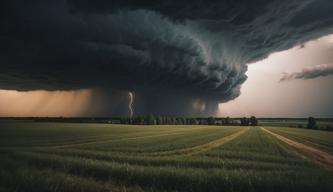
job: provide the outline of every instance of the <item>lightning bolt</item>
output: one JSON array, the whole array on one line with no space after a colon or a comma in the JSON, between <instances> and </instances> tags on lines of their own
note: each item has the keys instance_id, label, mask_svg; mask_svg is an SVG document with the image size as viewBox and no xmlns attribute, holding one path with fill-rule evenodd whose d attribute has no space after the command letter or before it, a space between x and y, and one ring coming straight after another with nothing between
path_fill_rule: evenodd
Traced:
<instances>
[{"instance_id":1,"label":"lightning bolt","mask_svg":"<svg viewBox=\"0 0 333 192\"><path fill-rule=\"evenodd\" d=\"M134 94L132 92L128 92L129 101L129 105L128 105L130 117L131 119L133 116L133 111L134 113L133 106Z\"/></svg>"}]
</instances>

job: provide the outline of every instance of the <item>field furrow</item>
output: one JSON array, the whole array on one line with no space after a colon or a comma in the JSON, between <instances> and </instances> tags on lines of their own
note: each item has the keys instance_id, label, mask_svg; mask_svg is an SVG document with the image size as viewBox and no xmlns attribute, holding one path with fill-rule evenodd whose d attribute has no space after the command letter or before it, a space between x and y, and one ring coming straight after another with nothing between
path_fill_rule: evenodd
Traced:
<instances>
[{"instance_id":1,"label":"field furrow","mask_svg":"<svg viewBox=\"0 0 333 192\"><path fill-rule=\"evenodd\" d=\"M262 127L261 128L262 130L270 134L271 134L280 140L288 144L289 145L299 149L308 153L299 154L301 157L312 161L316 163L331 169L333 170L333 156L326 152L317 148L306 145L302 143L297 142L280 135L272 132Z\"/></svg>"},{"instance_id":2,"label":"field furrow","mask_svg":"<svg viewBox=\"0 0 333 192\"><path fill-rule=\"evenodd\" d=\"M204 144L192 147L175 150L165 151L161 152L149 153L146 155L159 156L168 156L172 155L181 156L188 156L200 153L211 150L220 146L240 136L245 133L248 129L249 128L245 128L235 133L218 139Z\"/></svg>"},{"instance_id":3,"label":"field furrow","mask_svg":"<svg viewBox=\"0 0 333 192\"><path fill-rule=\"evenodd\" d=\"M332 155L333 155L333 133L331 132L314 130L310 130L295 128L285 128L281 127L277 128L269 127L265 127L266 129L283 136L288 138L305 144L311 146L324 150Z\"/></svg>"}]
</instances>

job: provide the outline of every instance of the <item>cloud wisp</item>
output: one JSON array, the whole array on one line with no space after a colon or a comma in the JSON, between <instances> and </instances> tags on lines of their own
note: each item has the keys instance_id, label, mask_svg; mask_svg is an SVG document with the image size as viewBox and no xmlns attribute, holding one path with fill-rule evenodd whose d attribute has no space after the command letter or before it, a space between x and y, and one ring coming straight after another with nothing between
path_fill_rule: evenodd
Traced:
<instances>
[{"instance_id":1,"label":"cloud wisp","mask_svg":"<svg viewBox=\"0 0 333 192\"><path fill-rule=\"evenodd\" d=\"M333 75L333 64L322 64L320 65L304 67L302 70L302 71L291 73L283 73L283 75L279 82L281 82L299 79L307 80L308 79L313 79L326 76Z\"/></svg>"}]
</instances>

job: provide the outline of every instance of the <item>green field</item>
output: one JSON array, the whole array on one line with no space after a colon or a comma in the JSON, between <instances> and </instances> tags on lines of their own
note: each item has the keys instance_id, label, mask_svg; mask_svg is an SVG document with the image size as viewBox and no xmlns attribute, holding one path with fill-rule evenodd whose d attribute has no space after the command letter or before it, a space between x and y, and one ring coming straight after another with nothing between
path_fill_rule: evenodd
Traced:
<instances>
[{"instance_id":1,"label":"green field","mask_svg":"<svg viewBox=\"0 0 333 192\"><path fill-rule=\"evenodd\" d=\"M330 155L322 161L317 161L321 154L329 154L333 155L333 132L319 131L291 128L267 127L244 127L178 125L146 126L99 124L94 124L14 122L0 122L0 150L1 154L0 165L0 191L29 191L33 192L90 191L187 191L195 192L214 191L333 191L333 172ZM277 138L274 134L280 135L291 140L310 147L303 150L298 145L293 146ZM315 149L319 151L316 157L308 150Z\"/></svg>"}]
</instances>

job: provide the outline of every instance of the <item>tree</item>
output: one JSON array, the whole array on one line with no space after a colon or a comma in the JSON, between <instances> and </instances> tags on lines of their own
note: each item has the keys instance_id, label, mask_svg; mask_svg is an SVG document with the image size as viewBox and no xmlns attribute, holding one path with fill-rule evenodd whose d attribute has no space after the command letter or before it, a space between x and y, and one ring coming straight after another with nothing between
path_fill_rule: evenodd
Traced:
<instances>
[{"instance_id":1,"label":"tree","mask_svg":"<svg viewBox=\"0 0 333 192\"><path fill-rule=\"evenodd\" d=\"M185 125L187 124L187 122L186 118L181 118L182 124Z\"/></svg>"},{"instance_id":2,"label":"tree","mask_svg":"<svg viewBox=\"0 0 333 192\"><path fill-rule=\"evenodd\" d=\"M131 119L129 118L121 118L120 121L121 124L130 124L131 120L130 122Z\"/></svg>"},{"instance_id":3,"label":"tree","mask_svg":"<svg viewBox=\"0 0 333 192\"><path fill-rule=\"evenodd\" d=\"M146 119L146 123L149 125L155 125L156 124L156 120L154 115L152 114L148 114L150 115L147 115Z\"/></svg>"},{"instance_id":4,"label":"tree","mask_svg":"<svg viewBox=\"0 0 333 192\"><path fill-rule=\"evenodd\" d=\"M163 117L159 116L157 118L157 124L159 125L163 125L164 124Z\"/></svg>"},{"instance_id":5,"label":"tree","mask_svg":"<svg viewBox=\"0 0 333 192\"><path fill-rule=\"evenodd\" d=\"M309 117L308 120L307 128L312 129L316 129L317 128L316 121L314 117Z\"/></svg>"},{"instance_id":6,"label":"tree","mask_svg":"<svg viewBox=\"0 0 333 192\"><path fill-rule=\"evenodd\" d=\"M198 119L193 118L189 118L187 124L196 125L200 123L196 120Z\"/></svg>"},{"instance_id":7,"label":"tree","mask_svg":"<svg viewBox=\"0 0 333 192\"><path fill-rule=\"evenodd\" d=\"M257 126L258 125L258 121L256 117L255 116L251 116L250 118L250 122L251 126Z\"/></svg>"},{"instance_id":8,"label":"tree","mask_svg":"<svg viewBox=\"0 0 333 192\"><path fill-rule=\"evenodd\" d=\"M184 119L185 118L179 117L177 118L176 119L177 122L175 123L179 125L184 125L185 122Z\"/></svg>"},{"instance_id":9,"label":"tree","mask_svg":"<svg viewBox=\"0 0 333 192\"><path fill-rule=\"evenodd\" d=\"M171 119L173 125L176 125L177 123L177 118L173 117Z\"/></svg>"},{"instance_id":10,"label":"tree","mask_svg":"<svg viewBox=\"0 0 333 192\"><path fill-rule=\"evenodd\" d=\"M222 119L223 123L222 124L226 125L230 125L231 121L230 122L230 117L226 117L223 121Z\"/></svg>"},{"instance_id":11,"label":"tree","mask_svg":"<svg viewBox=\"0 0 333 192\"><path fill-rule=\"evenodd\" d=\"M145 119L144 116L141 115L137 117L135 121L135 124L143 125L145 123Z\"/></svg>"},{"instance_id":12,"label":"tree","mask_svg":"<svg viewBox=\"0 0 333 192\"><path fill-rule=\"evenodd\" d=\"M166 125L167 123L168 125L167 119L166 115L165 117L164 115L162 118L162 124Z\"/></svg>"},{"instance_id":13,"label":"tree","mask_svg":"<svg viewBox=\"0 0 333 192\"><path fill-rule=\"evenodd\" d=\"M164 124L172 124L172 120L171 117L168 116L165 118L166 122L165 120L166 123Z\"/></svg>"},{"instance_id":14,"label":"tree","mask_svg":"<svg viewBox=\"0 0 333 192\"><path fill-rule=\"evenodd\" d=\"M248 118L244 117L242 118L241 118L240 122L241 120L241 125L244 126L249 126L250 123Z\"/></svg>"},{"instance_id":15,"label":"tree","mask_svg":"<svg viewBox=\"0 0 333 192\"><path fill-rule=\"evenodd\" d=\"M210 125L215 125L216 123L216 121L214 117L210 117L207 119L207 123Z\"/></svg>"}]
</instances>

